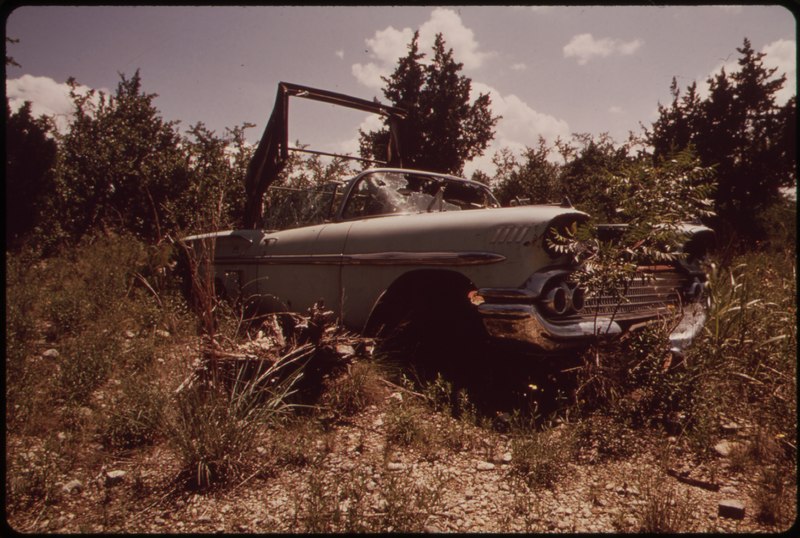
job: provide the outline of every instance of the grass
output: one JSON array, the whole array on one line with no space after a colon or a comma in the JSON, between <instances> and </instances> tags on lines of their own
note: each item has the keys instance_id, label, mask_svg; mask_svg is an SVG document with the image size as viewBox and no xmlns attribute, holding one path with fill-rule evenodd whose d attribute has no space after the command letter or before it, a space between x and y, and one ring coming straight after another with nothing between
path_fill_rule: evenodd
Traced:
<instances>
[{"instance_id":1,"label":"grass","mask_svg":"<svg viewBox=\"0 0 800 538\"><path fill-rule=\"evenodd\" d=\"M420 486L401 473L382 473L379 480L356 473L336 478L315 473L336 444L336 428L374 405L384 408L385 456L400 451L426 461L443 460L465 452L492 462L490 451L482 454L482 439L496 434L471 402L472 386L458 388L442 374L418 386L405 385L386 401L383 365L369 360L354 360L343 374L325 377L318 413L293 414L289 397L297 377L265 368L249 375L235 369L227 385L199 382L175 394L175 389L189 371L189 363L208 349L197 346L197 316L191 312L164 260L155 262L150 248L128 235L100 234L70 251L45 260L27 252L6 256L6 421L9 438L26 439L35 449L8 448L6 484L7 502L11 511L33 511L63 502L59 482L68 471L82 466L97 472L110 455L128 455L152 445L171 448L188 489L236 483L262 468L265 478L288 466L315 477L305 490L316 495L316 504L300 499L299 528L319 531L354 532L420 531L447 481L436 477ZM571 463L624 459L640 449L642 433L672 435L704 459L721 437L720 424L730 418L758 428L730 457L730 468L754 481L753 512L761 524L779 528L794 515L784 499L796 477L796 263L793 257L774 252L748 252L732 259L731 264L712 266L710 286L712 305L704 333L687 352L685 362L665 367L665 336L658 326L590 357L576 385L578 402L564 428L544 428L551 417L517 413L505 432L513 457L507 468L526 493L557 485ZM687 530L683 498L675 491L652 487L636 515L639 528L654 532ZM217 322L203 318L218 343L236 345L243 319L219 307ZM519 494L515 509L533 531L542 522L531 496ZM100 440L105 448L79 464L76 455ZM154 491L139 478L136 492ZM539 385L549 391L566 390L564 386ZM57 349L58 357L41 356L48 349ZM66 440L55 444L56 434L66 434ZM378 489L364 490L371 479ZM182 351L180 342L194 342Z\"/></svg>"}]
</instances>

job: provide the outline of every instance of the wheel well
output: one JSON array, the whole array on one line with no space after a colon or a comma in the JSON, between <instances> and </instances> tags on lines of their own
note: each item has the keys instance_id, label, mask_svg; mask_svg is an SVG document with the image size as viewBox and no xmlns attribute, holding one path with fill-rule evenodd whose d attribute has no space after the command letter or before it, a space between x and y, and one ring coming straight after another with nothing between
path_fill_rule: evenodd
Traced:
<instances>
[{"instance_id":1,"label":"wheel well","mask_svg":"<svg viewBox=\"0 0 800 538\"><path fill-rule=\"evenodd\" d=\"M365 327L364 334L375 337L382 327L394 326L408 319L411 313L415 310L428 313L427 317L434 317L445 312L464 310L469 307L468 293L477 288L467 277L457 272L445 270L418 270L404 274L392 283L381 295L371 312Z\"/></svg>"}]
</instances>

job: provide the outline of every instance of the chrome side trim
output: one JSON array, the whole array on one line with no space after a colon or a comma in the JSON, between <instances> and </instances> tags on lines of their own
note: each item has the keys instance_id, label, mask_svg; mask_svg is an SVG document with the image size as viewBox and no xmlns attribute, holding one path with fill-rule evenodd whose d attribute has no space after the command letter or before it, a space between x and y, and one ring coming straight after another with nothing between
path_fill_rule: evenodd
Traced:
<instances>
[{"instance_id":1,"label":"chrome side trim","mask_svg":"<svg viewBox=\"0 0 800 538\"><path fill-rule=\"evenodd\" d=\"M289 255L273 255L250 257L228 256L218 256L214 262L219 265L356 265L365 266L374 265L381 266L404 265L446 266L482 265L503 262L506 257L499 254L488 252L380 252L378 253L349 254Z\"/></svg>"}]
</instances>

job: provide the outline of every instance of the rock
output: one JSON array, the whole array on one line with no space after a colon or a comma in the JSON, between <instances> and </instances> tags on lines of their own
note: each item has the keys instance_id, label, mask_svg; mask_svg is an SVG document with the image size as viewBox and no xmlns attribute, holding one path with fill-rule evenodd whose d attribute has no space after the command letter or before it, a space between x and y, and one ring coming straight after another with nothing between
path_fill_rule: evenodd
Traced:
<instances>
[{"instance_id":1,"label":"rock","mask_svg":"<svg viewBox=\"0 0 800 538\"><path fill-rule=\"evenodd\" d=\"M719 502L718 507L718 516L723 517L741 520L745 515L745 504L741 501L730 499L726 499Z\"/></svg>"},{"instance_id":2,"label":"rock","mask_svg":"<svg viewBox=\"0 0 800 538\"><path fill-rule=\"evenodd\" d=\"M267 450L267 449L262 446L260 446L256 448L257 453L262 456L266 455L268 451Z\"/></svg>"},{"instance_id":3,"label":"rock","mask_svg":"<svg viewBox=\"0 0 800 538\"><path fill-rule=\"evenodd\" d=\"M81 492L83 488L83 484L79 480L75 479L66 483L62 488L65 493L70 494L77 493Z\"/></svg>"},{"instance_id":4,"label":"rock","mask_svg":"<svg viewBox=\"0 0 800 538\"><path fill-rule=\"evenodd\" d=\"M134 332L130 330L126 330L125 332L124 330L123 336L127 339L132 339L136 336Z\"/></svg>"},{"instance_id":5,"label":"rock","mask_svg":"<svg viewBox=\"0 0 800 538\"><path fill-rule=\"evenodd\" d=\"M206 523L211 521L211 516L207 513L203 513L198 517L196 521L199 523Z\"/></svg>"},{"instance_id":6,"label":"rock","mask_svg":"<svg viewBox=\"0 0 800 538\"><path fill-rule=\"evenodd\" d=\"M501 459L502 463L506 464L511 462L512 460L512 453L510 452L506 452L502 455Z\"/></svg>"},{"instance_id":7,"label":"rock","mask_svg":"<svg viewBox=\"0 0 800 538\"><path fill-rule=\"evenodd\" d=\"M493 463L482 461L481 461L477 463L476 467L478 471L486 471L495 469L495 465Z\"/></svg>"},{"instance_id":8,"label":"rock","mask_svg":"<svg viewBox=\"0 0 800 538\"><path fill-rule=\"evenodd\" d=\"M65 441L67 437L65 433L63 432L58 432L57 436L56 436L59 441Z\"/></svg>"},{"instance_id":9,"label":"rock","mask_svg":"<svg viewBox=\"0 0 800 538\"><path fill-rule=\"evenodd\" d=\"M721 431L725 434L731 435L736 433L740 430L740 426L735 422L731 421L721 426Z\"/></svg>"},{"instance_id":10,"label":"rock","mask_svg":"<svg viewBox=\"0 0 800 538\"><path fill-rule=\"evenodd\" d=\"M399 392L394 392L387 397L387 399L391 399L397 401L397 402L401 402L403 401L403 397L401 393Z\"/></svg>"},{"instance_id":11,"label":"rock","mask_svg":"<svg viewBox=\"0 0 800 538\"><path fill-rule=\"evenodd\" d=\"M156 335L162 338L168 338L171 336L169 332L168 331L159 329L160 330L156 330L155 333Z\"/></svg>"},{"instance_id":12,"label":"rock","mask_svg":"<svg viewBox=\"0 0 800 538\"><path fill-rule=\"evenodd\" d=\"M59 358L60 354L57 349L52 348L43 352L41 356L44 358L54 359Z\"/></svg>"},{"instance_id":13,"label":"rock","mask_svg":"<svg viewBox=\"0 0 800 538\"><path fill-rule=\"evenodd\" d=\"M719 456L724 457L729 456L734 445L726 440L722 440L714 446L714 450Z\"/></svg>"},{"instance_id":14,"label":"rock","mask_svg":"<svg viewBox=\"0 0 800 538\"><path fill-rule=\"evenodd\" d=\"M121 470L116 470L107 472L105 476L105 487L112 487L119 484L123 481L126 472Z\"/></svg>"},{"instance_id":15,"label":"rock","mask_svg":"<svg viewBox=\"0 0 800 538\"><path fill-rule=\"evenodd\" d=\"M353 346L346 344L336 344L336 353L342 357L346 358L355 355L355 350Z\"/></svg>"},{"instance_id":16,"label":"rock","mask_svg":"<svg viewBox=\"0 0 800 538\"><path fill-rule=\"evenodd\" d=\"M391 471L397 471L405 469L405 465L401 463L395 462L389 462L387 465L387 469Z\"/></svg>"}]
</instances>

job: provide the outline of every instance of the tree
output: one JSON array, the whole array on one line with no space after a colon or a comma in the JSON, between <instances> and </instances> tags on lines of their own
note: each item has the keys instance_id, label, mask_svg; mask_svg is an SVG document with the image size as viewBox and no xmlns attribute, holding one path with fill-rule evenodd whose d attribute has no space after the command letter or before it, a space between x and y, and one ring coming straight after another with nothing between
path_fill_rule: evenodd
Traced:
<instances>
[{"instance_id":1,"label":"tree","mask_svg":"<svg viewBox=\"0 0 800 538\"><path fill-rule=\"evenodd\" d=\"M160 239L163 228L172 226L165 208L171 200L177 200L189 185L188 161L183 150L175 122L165 122L151 102L158 95L142 93L139 70L129 80L123 74L113 97L93 90L81 96L74 79L69 80L74 108L74 114L67 133L59 138L61 150L55 172L57 186L53 202L58 221L68 236L79 237L98 225L115 225L150 239Z\"/></svg>"},{"instance_id":2,"label":"tree","mask_svg":"<svg viewBox=\"0 0 800 538\"><path fill-rule=\"evenodd\" d=\"M13 115L6 99L6 167L5 171L6 195L6 245L14 247L19 246L24 237L32 231L37 223L43 207L43 202L52 190L52 182L51 169L55 161L57 147L55 141L51 136L51 127L44 118L34 119L31 113L31 102L26 102Z\"/></svg>"},{"instance_id":3,"label":"tree","mask_svg":"<svg viewBox=\"0 0 800 538\"><path fill-rule=\"evenodd\" d=\"M471 79L459 74L464 65L453 60L453 49L446 49L443 34L437 34L433 48L433 60L428 64L422 64L424 54L419 52L418 41L419 33L416 31L408 47L409 53L398 61L398 66L390 77L382 77L386 85L383 91L385 97L395 106L405 109L409 114L402 124L400 144L405 166L462 175L465 162L482 154L494 136L494 127L499 118L491 114L489 94L481 94L470 103ZM378 131L360 133L360 151L363 158L385 160L389 130L385 128Z\"/></svg>"},{"instance_id":4,"label":"tree","mask_svg":"<svg viewBox=\"0 0 800 538\"><path fill-rule=\"evenodd\" d=\"M526 199L533 203L544 203L558 201L561 194L558 181L560 167L548 159L553 148L548 147L544 138L540 136L537 148L526 147L522 154L523 161L519 162L513 154L506 148L497 152L493 159L496 169L494 180L496 183L495 194L502 205L509 205L514 199Z\"/></svg>"},{"instance_id":5,"label":"tree","mask_svg":"<svg viewBox=\"0 0 800 538\"><path fill-rule=\"evenodd\" d=\"M796 98L791 98L783 107L776 104L776 95L785 83L786 75L776 76L776 68L768 69L763 64L764 53L755 53L749 40L744 38L743 46L739 49L738 70L730 74L723 69L708 79L710 93L706 99L698 98L694 84L689 87L686 95L679 99L680 93L674 80L671 87L673 101L670 107L659 106L659 117L646 134L657 158L665 158L687 147L693 147L705 167L715 167L718 184L715 199L715 209L719 218L715 226L724 234L729 229L741 238L762 239L767 231L762 216L780 200L780 189L795 185Z\"/></svg>"},{"instance_id":6,"label":"tree","mask_svg":"<svg viewBox=\"0 0 800 538\"><path fill-rule=\"evenodd\" d=\"M561 193L567 196L575 206L602 221L615 223L620 219L617 210L619 202L613 191L615 177L621 173L628 161L626 146L616 147L612 139L606 134L602 134L597 140L589 134L578 134L573 136L581 147L568 147L561 143L560 150L566 161L561 170L560 179Z\"/></svg>"}]
</instances>

